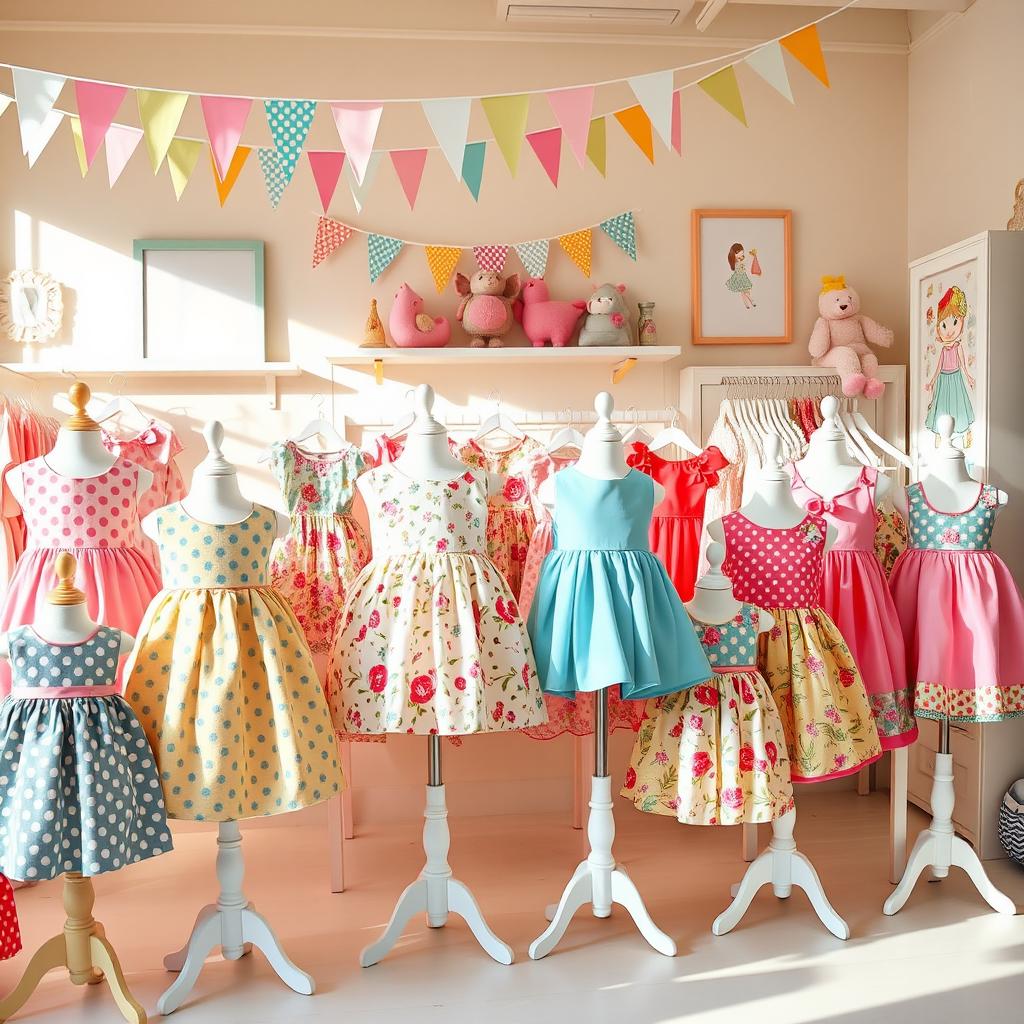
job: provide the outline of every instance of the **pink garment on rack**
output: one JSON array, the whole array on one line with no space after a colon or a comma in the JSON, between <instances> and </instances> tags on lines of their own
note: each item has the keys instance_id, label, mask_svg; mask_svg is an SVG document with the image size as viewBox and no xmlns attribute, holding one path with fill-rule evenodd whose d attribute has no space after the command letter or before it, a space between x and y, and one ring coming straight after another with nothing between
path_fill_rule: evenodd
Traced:
<instances>
[{"instance_id":1,"label":"pink garment on rack","mask_svg":"<svg viewBox=\"0 0 1024 1024\"><path fill-rule=\"evenodd\" d=\"M154 478L151 487L139 498L138 507L140 520L145 518L151 511L180 500L186 495L187 489L180 469L175 460L183 450L183 446L172 428L167 424L152 418L145 427L131 437L121 437L105 430L101 432L104 447L112 453L126 458L152 473Z\"/></svg>"}]
</instances>

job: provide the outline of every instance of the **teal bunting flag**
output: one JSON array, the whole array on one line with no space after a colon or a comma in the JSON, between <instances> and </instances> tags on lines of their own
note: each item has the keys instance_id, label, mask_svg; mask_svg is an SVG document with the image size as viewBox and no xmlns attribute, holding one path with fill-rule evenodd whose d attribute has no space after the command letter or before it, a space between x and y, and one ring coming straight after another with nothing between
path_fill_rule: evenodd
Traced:
<instances>
[{"instance_id":1,"label":"teal bunting flag","mask_svg":"<svg viewBox=\"0 0 1024 1024\"><path fill-rule=\"evenodd\" d=\"M394 260L404 245L402 240L396 238L370 233L367 240L368 254L368 266L371 284L375 282Z\"/></svg>"},{"instance_id":2,"label":"teal bunting flag","mask_svg":"<svg viewBox=\"0 0 1024 1024\"><path fill-rule=\"evenodd\" d=\"M516 244L515 249L520 260L531 277L541 277L545 273L549 249L549 244L547 240L534 241Z\"/></svg>"},{"instance_id":3,"label":"teal bunting flag","mask_svg":"<svg viewBox=\"0 0 1024 1024\"><path fill-rule=\"evenodd\" d=\"M599 227L614 243L634 261L637 261L637 253L634 218L632 212L626 212L599 223Z\"/></svg>"},{"instance_id":4,"label":"teal bunting flag","mask_svg":"<svg viewBox=\"0 0 1024 1024\"><path fill-rule=\"evenodd\" d=\"M260 147L257 151L258 161L263 174L266 192L272 206L276 210L281 199L283 192L288 185L288 181L281 166L277 151L269 147Z\"/></svg>"},{"instance_id":5,"label":"teal bunting flag","mask_svg":"<svg viewBox=\"0 0 1024 1024\"><path fill-rule=\"evenodd\" d=\"M307 100L268 99L264 101L267 120L277 153L285 187L290 183L316 111L316 102Z\"/></svg>"},{"instance_id":6,"label":"teal bunting flag","mask_svg":"<svg viewBox=\"0 0 1024 1024\"><path fill-rule=\"evenodd\" d=\"M467 144L464 151L461 177L475 200L479 200L485 156L486 143L482 141Z\"/></svg>"}]
</instances>

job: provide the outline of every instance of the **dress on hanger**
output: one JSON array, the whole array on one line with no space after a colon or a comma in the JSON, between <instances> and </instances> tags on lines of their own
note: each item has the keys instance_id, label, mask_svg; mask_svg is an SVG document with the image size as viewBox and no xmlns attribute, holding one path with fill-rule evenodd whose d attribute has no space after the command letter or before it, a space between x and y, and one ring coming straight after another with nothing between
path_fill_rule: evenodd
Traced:
<instances>
[{"instance_id":1,"label":"dress on hanger","mask_svg":"<svg viewBox=\"0 0 1024 1024\"><path fill-rule=\"evenodd\" d=\"M170 818L224 821L282 813L327 800L341 788L342 780L327 704L298 623L283 597L266 583L268 553L277 528L277 513L255 503L249 516L237 524L213 525L194 519L178 502L154 513L165 587L150 604L124 671L126 697L136 711L154 750Z\"/></svg>"},{"instance_id":2,"label":"dress on hanger","mask_svg":"<svg viewBox=\"0 0 1024 1024\"><path fill-rule=\"evenodd\" d=\"M708 681L680 693L652 699L634 746L621 795L631 799L640 811L675 816L682 824L721 825L770 822L790 809L794 801L784 730L772 693L757 667L759 609L744 603L734 617L725 623L706 623L690 617L713 672Z\"/></svg>"},{"instance_id":3,"label":"dress on hanger","mask_svg":"<svg viewBox=\"0 0 1024 1024\"><path fill-rule=\"evenodd\" d=\"M978 498L960 513L943 513L931 506L922 482L907 487L911 546L899 557L889 582L906 640L908 674L915 687L915 707L917 716L954 722L993 722L1024 715L1024 602L1008 567L991 548L991 537L999 506L997 488L979 483Z\"/></svg>"},{"instance_id":4,"label":"dress on hanger","mask_svg":"<svg viewBox=\"0 0 1024 1024\"><path fill-rule=\"evenodd\" d=\"M388 464L369 471L361 484L371 519L373 557L353 582L335 644L329 676L331 713L338 731L357 733L403 733L453 735L518 729L546 721L529 639L508 584L485 553L488 507L485 487L471 471L449 480L415 480Z\"/></svg>"},{"instance_id":5,"label":"dress on hanger","mask_svg":"<svg viewBox=\"0 0 1024 1024\"><path fill-rule=\"evenodd\" d=\"M649 548L648 531L654 504L654 481L632 468L620 479L595 479L571 467L555 475L554 548L545 560L528 622L544 692L570 698L617 684L624 699L638 700L679 691L707 679L711 669L665 568Z\"/></svg>"},{"instance_id":6,"label":"dress on hanger","mask_svg":"<svg viewBox=\"0 0 1024 1024\"><path fill-rule=\"evenodd\" d=\"M0 873L0 961L10 959L19 953L23 947L13 888L8 878Z\"/></svg>"},{"instance_id":7,"label":"dress on hanger","mask_svg":"<svg viewBox=\"0 0 1024 1024\"><path fill-rule=\"evenodd\" d=\"M729 464L716 446L710 446L697 456L677 461L665 459L649 449L645 444L635 443L627 460L628 465L647 474L664 487L666 496L654 509L649 533L651 550L662 560L683 602L692 600L699 565L700 543L707 492L719 483L719 472Z\"/></svg>"},{"instance_id":8,"label":"dress on hanger","mask_svg":"<svg viewBox=\"0 0 1024 1024\"><path fill-rule=\"evenodd\" d=\"M13 878L32 881L47 880L70 870L90 877L170 851L172 846L155 758L138 719L118 692L117 676L121 631L100 625L90 637L78 643L54 644L40 637L30 625L10 630L7 639L14 687L0 707L0 871Z\"/></svg>"},{"instance_id":9,"label":"dress on hanger","mask_svg":"<svg viewBox=\"0 0 1024 1024\"><path fill-rule=\"evenodd\" d=\"M759 638L759 665L775 699L784 726L793 782L816 782L852 774L881 756L881 748L864 685L849 645L822 606L824 553L827 525L823 516L809 512L796 527L777 529L759 526L738 510L722 518L726 550L722 571L731 579L736 599L767 609L777 623Z\"/></svg>"},{"instance_id":10,"label":"dress on hanger","mask_svg":"<svg viewBox=\"0 0 1024 1024\"><path fill-rule=\"evenodd\" d=\"M795 463L792 468L792 490L795 501L810 511L821 515L838 530L838 538L824 556L822 605L846 641L852 653L866 690L883 751L908 745L916 739L918 732L913 709L913 693L907 682L905 649L899 619L880 563L874 551L876 517L875 490L879 474L877 469L862 467L852 487L828 500L809 487Z\"/></svg>"},{"instance_id":11,"label":"dress on hanger","mask_svg":"<svg viewBox=\"0 0 1024 1024\"><path fill-rule=\"evenodd\" d=\"M127 458L153 474L153 481L149 489L139 498L138 507L140 520L145 518L151 511L179 500L186 494L186 486L180 469L175 459L185 449L171 426L156 419L150 419L146 426L131 437L122 437L108 430L101 430L102 443L109 452Z\"/></svg>"}]
</instances>

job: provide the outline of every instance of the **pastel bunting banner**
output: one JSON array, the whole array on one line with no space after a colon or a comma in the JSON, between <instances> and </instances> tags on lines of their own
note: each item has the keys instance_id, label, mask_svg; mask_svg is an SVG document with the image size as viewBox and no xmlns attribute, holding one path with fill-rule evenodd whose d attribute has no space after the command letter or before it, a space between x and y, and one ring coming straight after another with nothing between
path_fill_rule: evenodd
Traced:
<instances>
[{"instance_id":1,"label":"pastel bunting banner","mask_svg":"<svg viewBox=\"0 0 1024 1024\"><path fill-rule=\"evenodd\" d=\"M264 101L266 117L278 156L278 163L285 187L290 183L316 110L316 102L307 100L268 99Z\"/></svg>"},{"instance_id":2,"label":"pastel bunting banner","mask_svg":"<svg viewBox=\"0 0 1024 1024\"><path fill-rule=\"evenodd\" d=\"M822 50L819 35L816 24L811 24L781 39L780 44L784 48L826 87L830 86L826 63Z\"/></svg>"},{"instance_id":3,"label":"pastel bunting banner","mask_svg":"<svg viewBox=\"0 0 1024 1024\"><path fill-rule=\"evenodd\" d=\"M368 265L370 282L374 283L391 264L403 247L403 242L396 238L370 233L367 237Z\"/></svg>"},{"instance_id":4,"label":"pastel bunting banner","mask_svg":"<svg viewBox=\"0 0 1024 1024\"><path fill-rule=\"evenodd\" d=\"M439 294L446 289L455 268L462 254L462 249L457 247L427 245L425 249L426 259L434 281L436 290Z\"/></svg>"},{"instance_id":5,"label":"pastel bunting banner","mask_svg":"<svg viewBox=\"0 0 1024 1024\"><path fill-rule=\"evenodd\" d=\"M12 74L23 153L29 157L29 166L33 164L52 137L64 115L53 109L66 81L65 77L28 69L14 68Z\"/></svg>"},{"instance_id":6,"label":"pastel bunting banner","mask_svg":"<svg viewBox=\"0 0 1024 1024\"><path fill-rule=\"evenodd\" d=\"M473 247L473 254L478 267L482 270L495 272L501 274L504 269L509 249L508 245L480 245Z\"/></svg>"},{"instance_id":7,"label":"pastel bunting banner","mask_svg":"<svg viewBox=\"0 0 1024 1024\"><path fill-rule=\"evenodd\" d=\"M637 105L615 112L615 117L632 140L650 162L654 163L653 137L651 120L641 105Z\"/></svg>"},{"instance_id":8,"label":"pastel bunting banner","mask_svg":"<svg viewBox=\"0 0 1024 1024\"><path fill-rule=\"evenodd\" d=\"M188 100L188 94L145 90L135 90L141 123L151 164L154 174L158 173L177 130Z\"/></svg>"},{"instance_id":9,"label":"pastel bunting banner","mask_svg":"<svg viewBox=\"0 0 1024 1024\"><path fill-rule=\"evenodd\" d=\"M766 82L792 104L794 100L780 43L771 43L756 50L745 58L745 63Z\"/></svg>"},{"instance_id":10,"label":"pastel bunting banner","mask_svg":"<svg viewBox=\"0 0 1024 1024\"><path fill-rule=\"evenodd\" d=\"M317 224L312 263L314 269L322 262L345 243L354 233L352 228L338 221L328 217L319 217Z\"/></svg>"},{"instance_id":11,"label":"pastel bunting banner","mask_svg":"<svg viewBox=\"0 0 1024 1024\"><path fill-rule=\"evenodd\" d=\"M346 161L342 174L345 178L357 212L361 212L366 201L369 192L374 182L383 155L381 151L373 151L367 165L361 182L356 180L351 161Z\"/></svg>"},{"instance_id":12,"label":"pastel bunting banner","mask_svg":"<svg viewBox=\"0 0 1024 1024\"><path fill-rule=\"evenodd\" d=\"M513 176L517 173L519 158L529 110L529 95L525 94L481 98L480 102L494 135L495 140Z\"/></svg>"},{"instance_id":13,"label":"pastel bunting banner","mask_svg":"<svg viewBox=\"0 0 1024 1024\"><path fill-rule=\"evenodd\" d=\"M681 105L681 91L677 89L673 95L671 137L671 144L672 148L677 154L681 155L682 151L682 128Z\"/></svg>"},{"instance_id":14,"label":"pastel bunting banner","mask_svg":"<svg viewBox=\"0 0 1024 1024\"><path fill-rule=\"evenodd\" d=\"M179 201L191 178L205 144L195 140L180 138L174 138L168 148L166 156L168 168L177 200Z\"/></svg>"},{"instance_id":15,"label":"pastel bunting banner","mask_svg":"<svg viewBox=\"0 0 1024 1024\"><path fill-rule=\"evenodd\" d=\"M203 95L200 100L205 126L218 179L226 180L233 156L239 143L254 101L250 98Z\"/></svg>"},{"instance_id":16,"label":"pastel bunting banner","mask_svg":"<svg viewBox=\"0 0 1024 1024\"><path fill-rule=\"evenodd\" d=\"M552 128L527 134L526 138L551 182L557 188L559 175L561 151L562 128Z\"/></svg>"},{"instance_id":17,"label":"pastel bunting banner","mask_svg":"<svg viewBox=\"0 0 1024 1024\"><path fill-rule=\"evenodd\" d=\"M331 103L331 110L342 145L351 163L356 181L362 185L370 158L384 106L377 103Z\"/></svg>"},{"instance_id":18,"label":"pastel bunting banner","mask_svg":"<svg viewBox=\"0 0 1024 1024\"><path fill-rule=\"evenodd\" d=\"M628 78L629 84L654 129L667 147L671 147L672 110L674 82L674 73L671 69Z\"/></svg>"},{"instance_id":19,"label":"pastel bunting banner","mask_svg":"<svg viewBox=\"0 0 1024 1024\"><path fill-rule=\"evenodd\" d=\"M519 258L530 277L542 277L546 271L549 249L549 242L545 239L516 244L514 247Z\"/></svg>"},{"instance_id":20,"label":"pastel bunting banner","mask_svg":"<svg viewBox=\"0 0 1024 1024\"><path fill-rule=\"evenodd\" d=\"M257 154L259 165L263 174L266 193L273 209L277 209L288 181L281 166L277 150L272 147L258 147Z\"/></svg>"},{"instance_id":21,"label":"pastel bunting banner","mask_svg":"<svg viewBox=\"0 0 1024 1024\"><path fill-rule=\"evenodd\" d=\"M414 209L427 157L427 149L415 149L413 150L396 150L390 151L391 160L397 176L410 208Z\"/></svg>"},{"instance_id":22,"label":"pastel bunting banner","mask_svg":"<svg viewBox=\"0 0 1024 1024\"><path fill-rule=\"evenodd\" d=\"M580 87L547 92L547 100L558 123L562 129L570 147L580 167L584 167L587 158L588 140L594 105L595 87L591 85Z\"/></svg>"},{"instance_id":23,"label":"pastel bunting banner","mask_svg":"<svg viewBox=\"0 0 1024 1024\"><path fill-rule=\"evenodd\" d=\"M86 177L89 169L89 165L86 154L80 119L74 115L69 115L68 120L71 128L74 146L82 178Z\"/></svg>"},{"instance_id":24,"label":"pastel bunting banner","mask_svg":"<svg viewBox=\"0 0 1024 1024\"><path fill-rule=\"evenodd\" d=\"M635 262L637 258L637 253L634 218L632 212L626 212L601 222L599 226L602 231L624 252Z\"/></svg>"},{"instance_id":25,"label":"pastel bunting banner","mask_svg":"<svg viewBox=\"0 0 1024 1024\"><path fill-rule=\"evenodd\" d=\"M734 68L730 65L697 82L701 89L716 102L736 118L745 126L747 125L743 103L737 79Z\"/></svg>"},{"instance_id":26,"label":"pastel bunting banner","mask_svg":"<svg viewBox=\"0 0 1024 1024\"><path fill-rule=\"evenodd\" d=\"M586 150L587 158L603 177L606 173L606 119L602 116L592 119L590 124Z\"/></svg>"},{"instance_id":27,"label":"pastel bunting banner","mask_svg":"<svg viewBox=\"0 0 1024 1024\"><path fill-rule=\"evenodd\" d=\"M458 180L463 177L464 153L467 142L471 105L470 98L452 98L448 99L424 100L421 105L425 116L442 151Z\"/></svg>"},{"instance_id":28,"label":"pastel bunting banner","mask_svg":"<svg viewBox=\"0 0 1024 1024\"><path fill-rule=\"evenodd\" d=\"M486 142L475 142L465 147L461 177L475 200L478 200L481 188L486 149Z\"/></svg>"},{"instance_id":29,"label":"pastel bunting banner","mask_svg":"<svg viewBox=\"0 0 1024 1024\"><path fill-rule=\"evenodd\" d=\"M109 187L113 188L142 139L144 134L142 130L131 126L112 124L106 134L105 150L106 154Z\"/></svg>"},{"instance_id":30,"label":"pastel bunting banner","mask_svg":"<svg viewBox=\"0 0 1024 1024\"><path fill-rule=\"evenodd\" d=\"M91 166L109 128L127 92L127 87L94 82L78 81L74 83L77 111L87 168Z\"/></svg>"},{"instance_id":31,"label":"pastel bunting banner","mask_svg":"<svg viewBox=\"0 0 1024 1024\"><path fill-rule=\"evenodd\" d=\"M338 151L307 151L307 155L314 181L324 214L328 212L332 200L346 159L346 153Z\"/></svg>"},{"instance_id":32,"label":"pastel bunting banner","mask_svg":"<svg viewBox=\"0 0 1024 1024\"><path fill-rule=\"evenodd\" d=\"M590 277L592 262L592 230L588 228L559 236L558 241L562 248L585 277Z\"/></svg>"},{"instance_id":33,"label":"pastel bunting banner","mask_svg":"<svg viewBox=\"0 0 1024 1024\"><path fill-rule=\"evenodd\" d=\"M241 171L252 151L250 146L237 146L233 153L225 177L221 177L211 147L210 154L210 159L220 206L224 206L229 195L237 181Z\"/></svg>"}]
</instances>

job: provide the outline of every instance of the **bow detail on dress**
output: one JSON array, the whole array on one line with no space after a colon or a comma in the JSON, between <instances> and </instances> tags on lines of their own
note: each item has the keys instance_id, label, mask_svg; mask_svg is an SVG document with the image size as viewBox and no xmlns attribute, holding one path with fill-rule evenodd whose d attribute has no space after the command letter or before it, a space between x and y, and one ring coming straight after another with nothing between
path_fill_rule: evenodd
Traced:
<instances>
[{"instance_id":1,"label":"bow detail on dress","mask_svg":"<svg viewBox=\"0 0 1024 1024\"><path fill-rule=\"evenodd\" d=\"M710 467L710 454L709 450L705 450L690 461L696 468L705 484L710 488L717 486L719 479L719 472L718 468Z\"/></svg>"},{"instance_id":2,"label":"bow detail on dress","mask_svg":"<svg viewBox=\"0 0 1024 1024\"><path fill-rule=\"evenodd\" d=\"M806 509L813 514L820 515L824 513L834 513L837 508L835 499L824 499L820 497L815 497L808 500L805 505Z\"/></svg>"}]
</instances>

